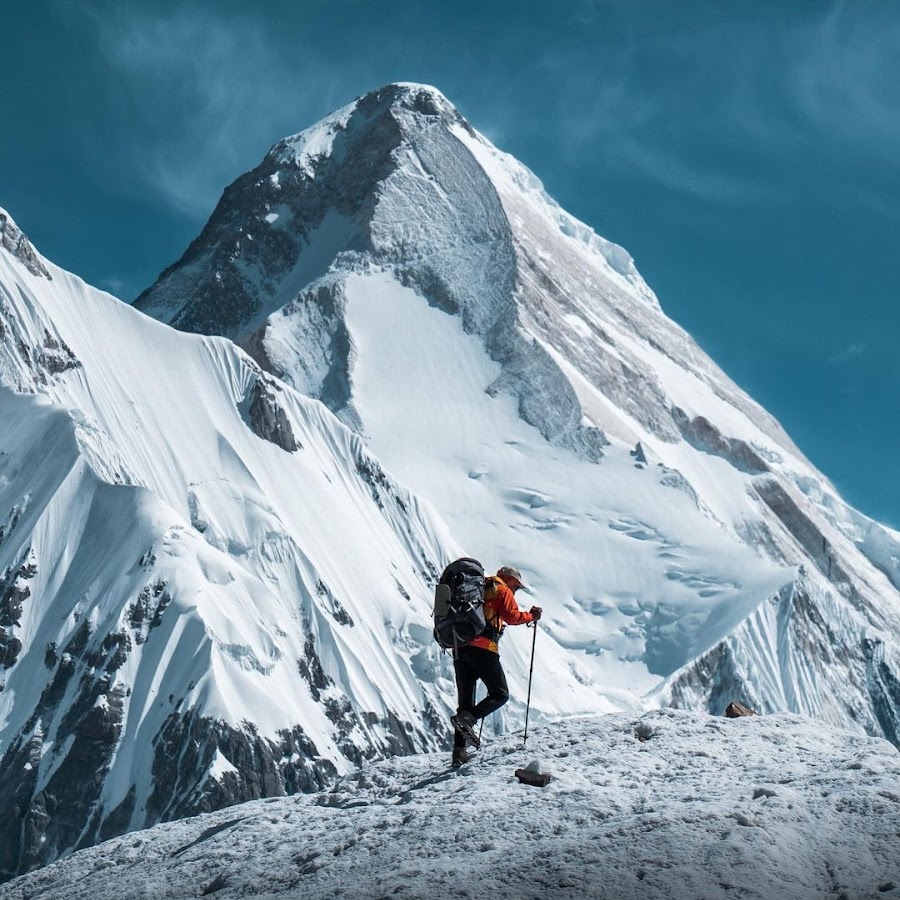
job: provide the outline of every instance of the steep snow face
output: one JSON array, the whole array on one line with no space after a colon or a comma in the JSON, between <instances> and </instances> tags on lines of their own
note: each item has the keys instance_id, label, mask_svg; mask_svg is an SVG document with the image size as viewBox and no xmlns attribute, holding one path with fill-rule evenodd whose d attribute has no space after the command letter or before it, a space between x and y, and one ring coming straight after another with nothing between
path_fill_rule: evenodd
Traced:
<instances>
[{"instance_id":1,"label":"steep snow face","mask_svg":"<svg viewBox=\"0 0 900 900\"><path fill-rule=\"evenodd\" d=\"M314 898L399 896L421 898L482 894L485 884L498 900L604 897L671 900L741 896L760 899L819 900L825 896L894 897L900 894L900 866L895 849L900 813L900 757L890 743L823 728L820 723L785 715L731 721L670 710L637 718L624 715L570 720L530 734L527 754L512 736L486 748L459 771L447 770L447 759L430 754L367 765L324 794L251 803L114 840L12 882L2 892L10 900L41 896L47 900L111 900L149 895L164 900L214 893L222 899L254 897ZM550 773L552 780L544 789L518 784L512 772L529 764Z\"/></svg>"},{"instance_id":2,"label":"steep snow face","mask_svg":"<svg viewBox=\"0 0 900 900\"><path fill-rule=\"evenodd\" d=\"M229 335L241 342L264 367L320 399L360 433L388 467L437 508L467 552L494 564L511 561L522 569L547 613L538 668L538 710L553 711L566 679L612 706L673 703L714 709L737 695L764 710L794 710L900 741L898 535L849 509L768 414L734 384L663 311L628 254L561 210L530 171L479 135L437 90L419 85L391 85L367 95L310 130L276 145L259 166L229 187L205 229L182 258L137 300L141 308L184 329ZM524 669L526 647L509 637L510 670ZM298 271L318 274L301 288Z\"/></svg>"},{"instance_id":3,"label":"steep snow face","mask_svg":"<svg viewBox=\"0 0 900 900\"><path fill-rule=\"evenodd\" d=\"M0 874L8 876L113 834L255 797L319 788L366 758L438 747L445 741L453 675L431 639L431 586L443 561L457 550L444 524L419 500L395 482L350 430L321 405L273 379L228 340L180 334L41 259L6 217L4 235L17 235L0 252Z\"/></svg>"}]
</instances>

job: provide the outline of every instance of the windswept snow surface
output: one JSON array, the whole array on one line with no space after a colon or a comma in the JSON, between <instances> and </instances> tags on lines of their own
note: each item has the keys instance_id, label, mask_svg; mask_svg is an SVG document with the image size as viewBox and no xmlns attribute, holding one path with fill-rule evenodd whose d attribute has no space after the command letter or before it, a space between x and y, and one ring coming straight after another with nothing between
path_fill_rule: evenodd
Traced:
<instances>
[{"instance_id":1,"label":"windswept snow surface","mask_svg":"<svg viewBox=\"0 0 900 900\"><path fill-rule=\"evenodd\" d=\"M218 898L384 898L484 897L511 900L609 897L618 900L708 900L738 896L752 900L820 900L825 897L872 898L900 896L900 861L896 852L900 821L900 754L887 742L824 728L819 723L788 715L728 720L668 709L636 718L625 715L573 719L531 732L527 753L512 734L487 747L459 771L448 770L446 755L428 754L366 765L326 793L250 803L120 838L82 852L0 888L4 900L133 900L173 900L213 894ZM529 764L552 774L545 789L522 785L512 776L515 769Z\"/></svg>"}]
</instances>

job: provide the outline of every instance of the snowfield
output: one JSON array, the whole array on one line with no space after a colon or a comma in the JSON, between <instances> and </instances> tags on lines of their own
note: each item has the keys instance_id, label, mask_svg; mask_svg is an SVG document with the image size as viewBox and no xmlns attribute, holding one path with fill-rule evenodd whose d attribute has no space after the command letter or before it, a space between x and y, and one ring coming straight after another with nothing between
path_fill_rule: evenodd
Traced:
<instances>
[{"instance_id":1,"label":"snowfield","mask_svg":"<svg viewBox=\"0 0 900 900\"><path fill-rule=\"evenodd\" d=\"M706 900L712 898L807 900L900 897L900 756L889 743L823 727L819 723L788 714L732 720L668 709L638 718L624 714L572 719L533 730L525 752L518 734L492 742L458 773L447 768L447 754L426 754L366 765L323 794L258 801L118 838L0 887L3 900L178 900L205 895L218 898L383 898L490 897L496 900L605 897L620 900ZM521 785L512 772L534 761L554 778L545 789Z\"/></svg>"}]
</instances>

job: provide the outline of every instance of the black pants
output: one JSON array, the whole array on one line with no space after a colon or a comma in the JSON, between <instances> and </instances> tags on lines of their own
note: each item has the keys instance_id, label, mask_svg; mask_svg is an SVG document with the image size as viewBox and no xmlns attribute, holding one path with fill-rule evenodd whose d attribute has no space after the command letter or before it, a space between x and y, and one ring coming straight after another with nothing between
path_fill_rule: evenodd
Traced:
<instances>
[{"instance_id":1,"label":"black pants","mask_svg":"<svg viewBox=\"0 0 900 900\"><path fill-rule=\"evenodd\" d=\"M457 650L454 665L458 696L458 712L469 711L477 720L485 717L505 704L509 697L506 679L498 654L480 647L463 646ZM483 682L489 693L476 706L475 701L476 685L479 680ZM454 747L465 747L465 739L462 733L457 730L454 736Z\"/></svg>"}]
</instances>

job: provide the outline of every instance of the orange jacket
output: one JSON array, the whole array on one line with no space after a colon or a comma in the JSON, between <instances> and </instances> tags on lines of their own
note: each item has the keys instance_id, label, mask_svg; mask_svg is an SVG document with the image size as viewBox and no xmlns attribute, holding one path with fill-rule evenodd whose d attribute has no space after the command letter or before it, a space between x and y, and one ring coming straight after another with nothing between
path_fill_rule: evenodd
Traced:
<instances>
[{"instance_id":1,"label":"orange jacket","mask_svg":"<svg viewBox=\"0 0 900 900\"><path fill-rule=\"evenodd\" d=\"M486 577L484 611L487 624L502 633L503 624L516 625L531 622L533 618L530 613L519 609L512 591L501 579L495 576ZM463 646L477 646L499 654L497 638L492 638L485 635L480 635Z\"/></svg>"}]
</instances>

